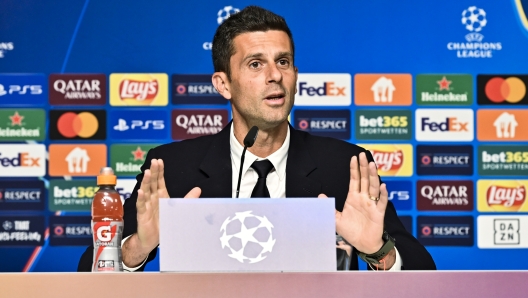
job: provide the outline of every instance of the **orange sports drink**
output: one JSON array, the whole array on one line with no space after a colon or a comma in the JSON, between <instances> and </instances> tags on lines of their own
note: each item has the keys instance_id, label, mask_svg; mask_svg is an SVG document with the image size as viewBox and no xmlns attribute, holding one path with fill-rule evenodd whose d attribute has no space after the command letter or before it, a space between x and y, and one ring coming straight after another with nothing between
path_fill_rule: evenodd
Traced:
<instances>
[{"instance_id":1,"label":"orange sports drink","mask_svg":"<svg viewBox=\"0 0 528 298\"><path fill-rule=\"evenodd\" d=\"M116 272L123 271L122 262L121 242L124 224L123 221L123 208L120 196L115 187L117 180L111 167L103 167L97 177L97 184L99 188L94 197L92 203L92 228L94 248L92 272Z\"/></svg>"}]
</instances>

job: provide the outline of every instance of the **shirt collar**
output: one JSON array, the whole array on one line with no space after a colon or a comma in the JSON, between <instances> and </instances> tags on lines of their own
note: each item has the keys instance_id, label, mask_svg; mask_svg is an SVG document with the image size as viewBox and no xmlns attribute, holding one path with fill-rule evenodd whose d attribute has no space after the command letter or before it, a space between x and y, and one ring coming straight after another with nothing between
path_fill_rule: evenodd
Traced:
<instances>
[{"instance_id":1,"label":"shirt collar","mask_svg":"<svg viewBox=\"0 0 528 298\"><path fill-rule=\"evenodd\" d=\"M285 179L286 169L286 163L290 142L290 129L288 125L287 135L284 142L280 148L275 152L265 158L261 158L256 156L250 152L246 150L245 159L242 171L242 178L244 175L251 166L254 161L259 160L263 160L268 159L273 165L275 170L279 177L280 182ZM244 148L237 140L234 135L234 128L232 123L230 130L230 148L232 160L234 164L236 170L239 171L240 165L241 156Z\"/></svg>"}]
</instances>

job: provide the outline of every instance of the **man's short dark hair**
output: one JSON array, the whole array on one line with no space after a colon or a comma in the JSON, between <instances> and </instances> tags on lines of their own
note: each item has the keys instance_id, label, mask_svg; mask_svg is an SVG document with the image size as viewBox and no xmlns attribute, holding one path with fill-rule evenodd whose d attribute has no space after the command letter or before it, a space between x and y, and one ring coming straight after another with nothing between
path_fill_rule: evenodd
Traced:
<instances>
[{"instance_id":1,"label":"man's short dark hair","mask_svg":"<svg viewBox=\"0 0 528 298\"><path fill-rule=\"evenodd\" d=\"M239 12L232 15L219 26L214 36L212 48L212 55L214 68L215 72L225 72L229 80L231 75L230 62L230 58L235 52L233 41L238 35L245 33L263 31L276 30L284 32L289 36L293 56L294 52L294 44L291 32L284 18L270 11L257 6L248 6Z\"/></svg>"}]
</instances>

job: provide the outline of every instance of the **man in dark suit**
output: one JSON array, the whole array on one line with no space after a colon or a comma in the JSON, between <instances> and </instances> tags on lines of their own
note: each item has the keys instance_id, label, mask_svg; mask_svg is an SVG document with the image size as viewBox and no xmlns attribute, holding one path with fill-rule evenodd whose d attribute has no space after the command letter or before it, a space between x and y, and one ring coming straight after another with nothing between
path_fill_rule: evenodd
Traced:
<instances>
[{"instance_id":1,"label":"man in dark suit","mask_svg":"<svg viewBox=\"0 0 528 298\"><path fill-rule=\"evenodd\" d=\"M218 29L213 40L213 61L215 69L212 79L215 89L232 104L233 122L216 135L163 145L150 150L132 195L125 203L125 223L123 247L123 262L126 270L143 270L145 262L154 258L159 241L158 199L172 197L234 197L243 140L251 127L256 126L260 129L256 142L247 152L240 197L260 196L283 197L336 197L336 231L359 251L360 257L372 265L382 265L380 269L388 270L413 269L436 269L432 258L422 245L405 230L388 198L386 186L380 182L375 165L369 152L355 145L329 138L316 137L292 128L286 120L293 106L298 71L294 64L294 47L291 33L283 18L261 8L250 6L226 20ZM88 248L79 264L79 271L90 271L93 248ZM352 258L351 269L358 269L358 258Z\"/></svg>"}]
</instances>

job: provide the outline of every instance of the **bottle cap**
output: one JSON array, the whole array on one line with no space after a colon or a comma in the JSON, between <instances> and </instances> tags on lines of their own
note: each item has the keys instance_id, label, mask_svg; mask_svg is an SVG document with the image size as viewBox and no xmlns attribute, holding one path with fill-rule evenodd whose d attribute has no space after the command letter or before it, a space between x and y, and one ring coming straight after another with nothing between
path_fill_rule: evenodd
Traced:
<instances>
[{"instance_id":1,"label":"bottle cap","mask_svg":"<svg viewBox=\"0 0 528 298\"><path fill-rule=\"evenodd\" d=\"M110 167L102 167L100 173L97 177L97 185L116 185L117 179L112 168Z\"/></svg>"}]
</instances>

